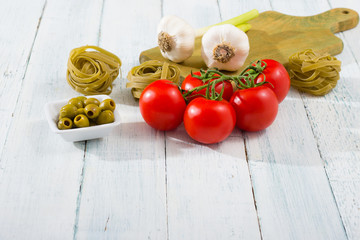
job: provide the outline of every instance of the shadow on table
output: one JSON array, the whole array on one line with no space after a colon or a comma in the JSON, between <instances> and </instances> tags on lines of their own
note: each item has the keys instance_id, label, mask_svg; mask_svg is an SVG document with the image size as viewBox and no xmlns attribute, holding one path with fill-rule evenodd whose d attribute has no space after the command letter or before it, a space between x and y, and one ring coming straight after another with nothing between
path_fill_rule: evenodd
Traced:
<instances>
[{"instance_id":1,"label":"shadow on table","mask_svg":"<svg viewBox=\"0 0 360 240\"><path fill-rule=\"evenodd\" d=\"M131 93L131 90L128 88L122 88L116 92L116 95L114 93L114 96L119 96L118 98L116 97L115 98L116 102L130 106L138 106L139 104L139 100L134 98Z\"/></svg>"},{"instance_id":2,"label":"shadow on table","mask_svg":"<svg viewBox=\"0 0 360 240\"><path fill-rule=\"evenodd\" d=\"M86 141L86 147L84 146L85 141L77 142L73 143L76 148L86 151L85 155L95 155L99 160L112 161L137 160L153 160L166 155L167 158L176 157L193 158L194 156L205 157L210 154L217 158L226 160L228 155L229 157L245 159L245 155L243 151L243 139L238 137L238 133L232 135L222 142L214 144L202 144L192 139L186 132L183 123L177 129L170 131L159 131L152 128L144 122L124 122L114 129L111 134L103 138L95 139Z\"/></svg>"},{"instance_id":3,"label":"shadow on table","mask_svg":"<svg viewBox=\"0 0 360 240\"><path fill-rule=\"evenodd\" d=\"M245 133L240 130L235 129L229 137L220 143L210 144L203 144L193 140L187 133L182 123L177 129L170 131L159 131L152 128L144 122L124 122L114 129L114 131L107 137L87 141L86 147L84 147L84 142L78 142L72 143L78 148L86 151L86 155L94 155L98 160L113 161L157 161L165 158L169 159L176 158L195 160L207 158L212 159L218 159L225 161L232 159L237 159L241 161L247 161L250 163L261 163L273 165L316 166L324 164L321 159L314 157L305 159L303 155L294 155L291 149L285 149L281 150L281 146L277 146L278 144L276 139L269 139L266 130L253 133Z\"/></svg>"},{"instance_id":4,"label":"shadow on table","mask_svg":"<svg viewBox=\"0 0 360 240\"><path fill-rule=\"evenodd\" d=\"M139 100L134 98L131 92L131 90L130 88L126 88L125 84L126 82L127 80L122 78L121 81L124 81L125 83L121 83L122 86L120 88L120 84L114 84L111 94L109 96L117 103L118 103L130 106L138 106L139 104Z\"/></svg>"},{"instance_id":5,"label":"shadow on table","mask_svg":"<svg viewBox=\"0 0 360 240\"><path fill-rule=\"evenodd\" d=\"M210 144L204 144L196 141L191 138L187 133L182 123L178 128L172 131L166 132L166 145L167 157L172 155L176 157L181 156L193 158L199 157L201 158L208 157L213 158L217 158L225 160L229 157L241 159L245 160L244 143L243 138L240 130L235 129L229 137L223 141L218 143Z\"/></svg>"}]
</instances>

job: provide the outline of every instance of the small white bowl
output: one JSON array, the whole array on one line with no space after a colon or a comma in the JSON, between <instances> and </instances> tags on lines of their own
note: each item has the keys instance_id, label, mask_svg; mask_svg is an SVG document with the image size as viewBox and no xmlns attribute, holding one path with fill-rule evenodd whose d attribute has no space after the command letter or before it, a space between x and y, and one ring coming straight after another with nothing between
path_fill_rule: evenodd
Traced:
<instances>
[{"instance_id":1,"label":"small white bowl","mask_svg":"<svg viewBox=\"0 0 360 240\"><path fill-rule=\"evenodd\" d=\"M55 133L60 135L66 141L72 142L79 141L101 138L108 135L114 128L120 124L120 116L119 112L116 107L114 111L114 122L106 124L100 125L81 128L77 128L64 130L59 130L57 125L59 114L60 109L65 105L66 105L69 99L60 100L48 103L45 106L45 112L47 120L51 130ZM88 98L92 97L97 98L100 102L106 99L109 99L110 97L106 95L96 95L92 96L87 96Z\"/></svg>"}]
</instances>

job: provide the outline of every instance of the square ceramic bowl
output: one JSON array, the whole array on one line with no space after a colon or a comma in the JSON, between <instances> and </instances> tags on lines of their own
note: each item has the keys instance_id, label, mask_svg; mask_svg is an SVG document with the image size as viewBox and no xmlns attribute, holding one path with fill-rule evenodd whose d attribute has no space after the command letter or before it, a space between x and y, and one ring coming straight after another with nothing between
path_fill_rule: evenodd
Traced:
<instances>
[{"instance_id":1,"label":"square ceramic bowl","mask_svg":"<svg viewBox=\"0 0 360 240\"><path fill-rule=\"evenodd\" d=\"M77 128L64 130L59 130L57 125L59 114L60 109L65 105L66 105L69 99L65 99L56 101L45 104L45 112L47 120L51 130L55 133L60 135L65 141L73 142L93 139L100 138L107 136L114 128L120 124L120 116L119 112L117 108L115 108L114 113L114 117L115 119L113 123L111 123L100 125L81 128ZM88 96L89 98L92 97L97 98L100 102L111 97L104 95L95 95L93 96Z\"/></svg>"}]
</instances>

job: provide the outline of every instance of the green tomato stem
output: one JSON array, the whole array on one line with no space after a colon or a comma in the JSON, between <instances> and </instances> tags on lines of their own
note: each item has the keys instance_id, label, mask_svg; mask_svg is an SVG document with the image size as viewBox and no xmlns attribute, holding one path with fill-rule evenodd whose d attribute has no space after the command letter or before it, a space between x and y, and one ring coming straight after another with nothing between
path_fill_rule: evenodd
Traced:
<instances>
[{"instance_id":1,"label":"green tomato stem","mask_svg":"<svg viewBox=\"0 0 360 240\"><path fill-rule=\"evenodd\" d=\"M210 69L209 70L205 72L203 71L199 71L201 72L201 76L196 75L192 74L192 76L199 79L204 81L206 79L205 83L206 82L208 82L208 83L198 87L196 87L190 90L185 92L183 95L185 97L189 96L193 92L202 90L208 87L212 84L214 85L214 89L217 83L222 82L228 80L234 80L234 77L226 75L216 70ZM214 76L215 73L220 75L221 76ZM211 82L209 81L213 79L215 79L215 80ZM214 73L214 74L210 74L213 73Z\"/></svg>"},{"instance_id":2,"label":"green tomato stem","mask_svg":"<svg viewBox=\"0 0 360 240\"><path fill-rule=\"evenodd\" d=\"M267 83L272 84L266 81L255 83L255 79L263 72L267 65L264 61L259 61L261 60L249 64L239 75L235 76L230 76L225 74L221 72L215 68L211 68L206 71L202 69L200 71L200 76L195 74L191 73L192 76L203 81L204 85L194 88L188 91L183 91L183 96L186 101L188 101L187 97L191 94L196 91L197 92L201 90L206 89L206 93L204 97L211 100L216 100L221 101L224 90L224 84L220 93L215 92L215 88L216 84L226 81L233 81L238 89L245 89L257 87ZM264 79L265 81L265 74Z\"/></svg>"}]
</instances>

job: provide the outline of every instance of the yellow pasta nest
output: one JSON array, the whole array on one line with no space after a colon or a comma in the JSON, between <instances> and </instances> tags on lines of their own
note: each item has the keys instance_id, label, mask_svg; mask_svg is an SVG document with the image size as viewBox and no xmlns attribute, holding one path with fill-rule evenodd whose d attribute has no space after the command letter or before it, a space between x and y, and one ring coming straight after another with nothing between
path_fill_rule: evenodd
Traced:
<instances>
[{"instance_id":1,"label":"yellow pasta nest","mask_svg":"<svg viewBox=\"0 0 360 240\"><path fill-rule=\"evenodd\" d=\"M289 70L291 81L291 85L296 88L300 90L314 95L321 96L326 94L332 90L336 86L339 79L340 78L339 73L341 69L341 62L334 57L327 54L321 54L317 53L309 49L304 51L293 54L289 59Z\"/></svg>"},{"instance_id":2,"label":"yellow pasta nest","mask_svg":"<svg viewBox=\"0 0 360 240\"><path fill-rule=\"evenodd\" d=\"M168 63L155 60L150 60L145 62L138 66L132 68L127 77L129 81L126 85L127 88L132 88L131 90L134 98L140 98L142 92L146 86L155 81L161 79L166 79L178 84L180 77L180 70L177 66Z\"/></svg>"},{"instance_id":3,"label":"yellow pasta nest","mask_svg":"<svg viewBox=\"0 0 360 240\"><path fill-rule=\"evenodd\" d=\"M67 81L72 88L78 92L87 95L110 94L113 88L112 84L119 74L119 72L121 65L121 60L115 55L97 46L84 46L82 47L76 48L71 51L67 66L68 66L67 73ZM89 49L92 49L96 51L86 51Z\"/></svg>"}]
</instances>

